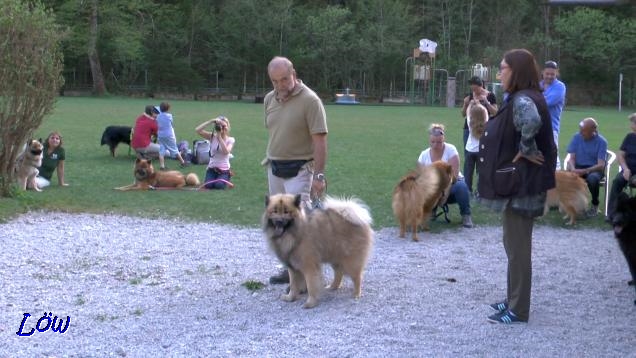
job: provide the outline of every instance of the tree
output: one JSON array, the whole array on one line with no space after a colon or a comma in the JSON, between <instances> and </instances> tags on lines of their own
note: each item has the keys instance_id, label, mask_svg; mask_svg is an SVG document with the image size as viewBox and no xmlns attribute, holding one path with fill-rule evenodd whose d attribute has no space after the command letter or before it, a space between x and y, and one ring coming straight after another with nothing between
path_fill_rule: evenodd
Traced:
<instances>
[{"instance_id":1,"label":"tree","mask_svg":"<svg viewBox=\"0 0 636 358\"><path fill-rule=\"evenodd\" d=\"M314 87L320 91L327 92L335 88L337 79L343 80L350 74L343 72L343 64L348 62L350 46L348 42L353 38L354 28L349 19L351 14L349 10L338 6L327 6L324 10L312 16L306 17L306 26L304 34L308 40L300 49L296 62L304 73L321 74L313 77L316 81ZM310 77L305 75L305 79Z\"/></svg>"},{"instance_id":2,"label":"tree","mask_svg":"<svg viewBox=\"0 0 636 358\"><path fill-rule=\"evenodd\" d=\"M97 95L103 95L106 93L106 89L101 64L97 47L98 33L98 8L99 4L98 0L91 0L90 4L89 25L88 53L88 57L93 78L93 92Z\"/></svg>"},{"instance_id":3,"label":"tree","mask_svg":"<svg viewBox=\"0 0 636 358\"><path fill-rule=\"evenodd\" d=\"M290 56L288 33L292 31L301 32L302 28L290 30L290 24L292 0L234 0L226 2L219 12L218 46L214 52L214 59L221 70L225 72L225 79L238 84L239 94L253 82L256 88L264 84L269 87L266 69L268 62L276 55Z\"/></svg>"},{"instance_id":4,"label":"tree","mask_svg":"<svg viewBox=\"0 0 636 358\"><path fill-rule=\"evenodd\" d=\"M352 67L351 77L356 78L359 84L358 88L363 87L367 93L379 96L391 86L396 87L396 81L403 82L403 68L405 58L411 54L412 49L416 47L421 36L415 36L415 18L412 7L399 0L358 0L351 5L356 27L355 33L349 41L354 42L354 52L347 62L340 65ZM356 73L356 66L359 71Z\"/></svg>"},{"instance_id":5,"label":"tree","mask_svg":"<svg viewBox=\"0 0 636 358\"><path fill-rule=\"evenodd\" d=\"M600 103L607 102L616 97L616 89L613 85L618 78L619 73L623 73L628 79L633 79L636 74L636 51L634 45L636 38L636 21L631 17L621 18L612 14L596 9L584 8L578 8L561 16L556 22L556 30L560 37L561 53L562 57L561 68L568 68L568 85L577 86L588 99L586 103Z\"/></svg>"},{"instance_id":6,"label":"tree","mask_svg":"<svg viewBox=\"0 0 636 358\"><path fill-rule=\"evenodd\" d=\"M63 41L66 71L76 70L81 73L86 70L90 72L94 94L103 95L111 89L122 89L133 83L147 67L144 40L150 39L149 35L155 24L151 13L154 7L152 0L44 0L55 9L59 23L70 34Z\"/></svg>"},{"instance_id":7,"label":"tree","mask_svg":"<svg viewBox=\"0 0 636 358\"><path fill-rule=\"evenodd\" d=\"M62 73L62 56L60 44L62 34L55 22L54 14L37 1L29 2L18 0L2 0L0 4L0 44L0 116L0 187L0 196L6 197L12 195L11 185L14 180L15 161L27 140L41 124L45 115L52 110L59 89L63 82Z\"/></svg>"}]
</instances>

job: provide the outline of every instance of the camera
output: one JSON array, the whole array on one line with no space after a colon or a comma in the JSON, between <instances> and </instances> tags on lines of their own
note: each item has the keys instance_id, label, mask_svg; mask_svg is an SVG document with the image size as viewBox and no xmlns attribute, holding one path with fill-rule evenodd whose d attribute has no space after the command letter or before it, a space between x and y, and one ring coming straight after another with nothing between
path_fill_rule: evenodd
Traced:
<instances>
[{"instance_id":1,"label":"camera","mask_svg":"<svg viewBox=\"0 0 636 358\"><path fill-rule=\"evenodd\" d=\"M222 123L225 118L224 116L219 116L218 119L214 120L214 127L215 131L220 132L221 132L223 124L224 123Z\"/></svg>"}]
</instances>

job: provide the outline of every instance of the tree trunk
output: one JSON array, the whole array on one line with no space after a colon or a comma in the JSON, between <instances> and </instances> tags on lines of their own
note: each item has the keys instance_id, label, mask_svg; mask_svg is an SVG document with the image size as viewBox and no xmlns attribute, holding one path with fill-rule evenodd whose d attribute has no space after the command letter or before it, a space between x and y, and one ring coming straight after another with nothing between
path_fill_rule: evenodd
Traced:
<instances>
[{"instance_id":1,"label":"tree trunk","mask_svg":"<svg viewBox=\"0 0 636 358\"><path fill-rule=\"evenodd\" d=\"M474 0L469 0L467 5L466 14L466 22L465 26L468 28L465 28L465 43L464 54L466 58L470 58L470 47L472 40L472 35L474 20L474 14L473 12L475 7Z\"/></svg>"},{"instance_id":2,"label":"tree trunk","mask_svg":"<svg viewBox=\"0 0 636 358\"><path fill-rule=\"evenodd\" d=\"M98 27L98 10L99 0L91 0L91 9L89 29L88 55L93 81L93 93L99 96L106 94L105 82L97 49Z\"/></svg>"}]
</instances>

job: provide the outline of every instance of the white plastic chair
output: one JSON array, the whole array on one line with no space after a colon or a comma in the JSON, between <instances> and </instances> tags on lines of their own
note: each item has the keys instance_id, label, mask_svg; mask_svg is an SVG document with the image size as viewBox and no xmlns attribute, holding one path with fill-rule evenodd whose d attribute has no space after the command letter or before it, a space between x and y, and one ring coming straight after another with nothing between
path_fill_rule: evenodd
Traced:
<instances>
[{"instance_id":1,"label":"white plastic chair","mask_svg":"<svg viewBox=\"0 0 636 358\"><path fill-rule=\"evenodd\" d=\"M612 150L607 150L606 156L606 160L604 177L599 184L604 187L605 195L604 202L605 200L605 209L604 213L606 217L608 213L608 207L609 203L608 203L610 187L610 183L611 179L610 177L611 167L612 163L616 160L616 155ZM570 158L570 153L567 153L564 159L563 163L563 167L567 169L567 164Z\"/></svg>"}]
</instances>

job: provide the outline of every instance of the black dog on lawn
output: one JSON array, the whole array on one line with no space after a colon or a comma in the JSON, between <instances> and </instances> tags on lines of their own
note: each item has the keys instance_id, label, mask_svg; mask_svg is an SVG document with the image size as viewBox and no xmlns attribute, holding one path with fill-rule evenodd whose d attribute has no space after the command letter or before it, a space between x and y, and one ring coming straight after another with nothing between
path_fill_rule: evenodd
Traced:
<instances>
[{"instance_id":1,"label":"black dog on lawn","mask_svg":"<svg viewBox=\"0 0 636 358\"><path fill-rule=\"evenodd\" d=\"M115 157L115 150L119 143L127 143L130 147L131 139L131 134L132 128L128 126L108 126L104 130L101 141L101 145L108 145L112 156Z\"/></svg>"},{"instance_id":2,"label":"black dog on lawn","mask_svg":"<svg viewBox=\"0 0 636 358\"><path fill-rule=\"evenodd\" d=\"M636 197L630 197L624 192L619 195L617 203L616 211L612 218L612 223L615 236L624 255L627 261L632 278L629 284L636 285ZM633 303L636 304L636 299Z\"/></svg>"}]
</instances>

